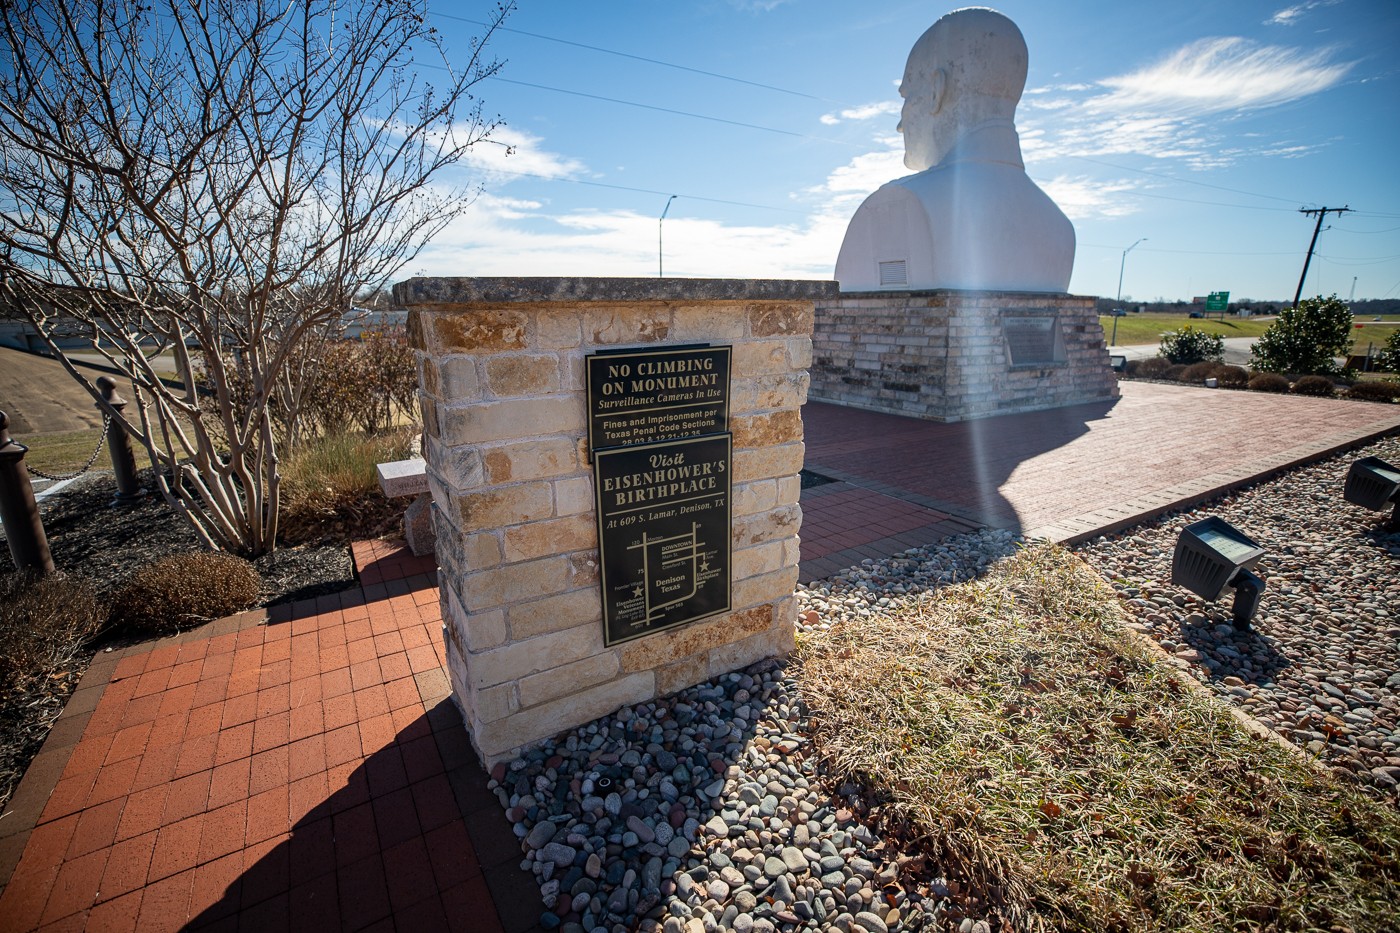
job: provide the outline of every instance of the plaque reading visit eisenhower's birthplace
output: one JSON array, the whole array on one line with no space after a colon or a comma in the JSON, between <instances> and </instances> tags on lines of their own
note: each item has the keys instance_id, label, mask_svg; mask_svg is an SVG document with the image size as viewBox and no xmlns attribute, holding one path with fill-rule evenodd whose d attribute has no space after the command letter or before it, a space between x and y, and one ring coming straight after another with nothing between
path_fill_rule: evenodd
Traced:
<instances>
[{"instance_id":1,"label":"plaque reading visit eisenhower's birthplace","mask_svg":"<svg viewBox=\"0 0 1400 933\"><path fill-rule=\"evenodd\" d=\"M589 452L604 448L719 433L727 430L731 347L692 346L593 354L586 358Z\"/></svg>"},{"instance_id":2,"label":"plaque reading visit eisenhower's birthplace","mask_svg":"<svg viewBox=\"0 0 1400 933\"><path fill-rule=\"evenodd\" d=\"M597 450L595 460L605 644L611 645L730 610L731 568L731 468L732 436L728 433Z\"/></svg>"}]
</instances>

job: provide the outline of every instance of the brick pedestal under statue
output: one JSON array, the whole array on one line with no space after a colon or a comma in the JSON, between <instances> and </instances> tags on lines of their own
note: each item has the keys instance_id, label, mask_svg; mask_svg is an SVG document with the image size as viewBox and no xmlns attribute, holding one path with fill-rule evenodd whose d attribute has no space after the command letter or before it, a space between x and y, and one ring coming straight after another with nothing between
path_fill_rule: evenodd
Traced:
<instances>
[{"instance_id":1,"label":"brick pedestal under statue","mask_svg":"<svg viewBox=\"0 0 1400 933\"><path fill-rule=\"evenodd\" d=\"M1000 414L1039 410L1117 397L1118 391L1093 298L1065 294L941 289L842 293L839 298L818 300L815 308L811 398L863 409L949 422Z\"/></svg>"}]
</instances>

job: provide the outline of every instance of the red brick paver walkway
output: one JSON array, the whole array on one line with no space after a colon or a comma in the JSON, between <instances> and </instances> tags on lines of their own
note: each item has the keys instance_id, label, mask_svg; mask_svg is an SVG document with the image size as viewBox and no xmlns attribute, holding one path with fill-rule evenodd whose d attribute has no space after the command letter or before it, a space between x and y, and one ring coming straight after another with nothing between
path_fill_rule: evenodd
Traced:
<instances>
[{"instance_id":1,"label":"red brick paver walkway","mask_svg":"<svg viewBox=\"0 0 1400 933\"><path fill-rule=\"evenodd\" d=\"M946 425L813 402L803 408L807 468L977 523L1065 533L1150 505L1150 500L1177 501L1195 489L1207 491L1400 426L1400 408L1364 403L1123 381L1121 400ZM820 510L820 501L804 501L804 514Z\"/></svg>"},{"instance_id":2,"label":"red brick paver walkway","mask_svg":"<svg viewBox=\"0 0 1400 933\"><path fill-rule=\"evenodd\" d=\"M146 645L112 663L101 654L59 724L78 739L64 750L61 728L35 763L0 826L25 820L25 807L39 810L0 903L0 928L7 930L337 930L502 930L469 826L471 812L493 803L454 706L447 699L438 595L429 562L376 542L356 548L365 588L280 608L263 622L260 612L223 620L192 636ZM46 797L34 790L65 753L58 780ZM469 807L463 793L481 798Z\"/></svg>"}]
</instances>

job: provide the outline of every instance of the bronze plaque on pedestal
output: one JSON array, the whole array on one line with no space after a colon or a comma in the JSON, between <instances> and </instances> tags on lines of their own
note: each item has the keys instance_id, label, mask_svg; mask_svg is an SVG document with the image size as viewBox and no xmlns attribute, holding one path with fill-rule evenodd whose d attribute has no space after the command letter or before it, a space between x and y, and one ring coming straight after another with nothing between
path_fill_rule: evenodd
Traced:
<instances>
[{"instance_id":1,"label":"bronze plaque on pedestal","mask_svg":"<svg viewBox=\"0 0 1400 933\"><path fill-rule=\"evenodd\" d=\"M593 451L605 448L727 432L731 347L706 345L600 352L586 357L586 377L590 458Z\"/></svg>"},{"instance_id":2,"label":"bronze plaque on pedestal","mask_svg":"<svg viewBox=\"0 0 1400 933\"><path fill-rule=\"evenodd\" d=\"M1014 366L1058 362L1059 347L1058 336L1058 316L1046 316L1007 316L1002 319L1005 341L1009 357L1009 364Z\"/></svg>"},{"instance_id":3,"label":"bronze plaque on pedestal","mask_svg":"<svg viewBox=\"0 0 1400 933\"><path fill-rule=\"evenodd\" d=\"M606 646L731 610L731 473L732 435L726 433L598 450L594 462Z\"/></svg>"}]
</instances>

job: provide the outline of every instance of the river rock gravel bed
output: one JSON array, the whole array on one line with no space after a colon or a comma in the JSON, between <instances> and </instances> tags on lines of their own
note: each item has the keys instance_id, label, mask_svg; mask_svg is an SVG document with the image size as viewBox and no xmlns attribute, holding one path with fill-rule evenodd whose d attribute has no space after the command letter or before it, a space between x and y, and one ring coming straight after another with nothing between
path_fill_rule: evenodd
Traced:
<instances>
[{"instance_id":1,"label":"river rock gravel bed","mask_svg":"<svg viewBox=\"0 0 1400 933\"><path fill-rule=\"evenodd\" d=\"M1077 552L1117 590L1138 631L1148 634L1177 662L1214 691L1335 768L1356 775L1373 795L1393 795L1400 775L1400 531L1387 523L1388 513L1372 512L1342 501L1342 489L1350 462L1369 455L1400 463L1400 439L1393 438L1298 469L1197 508L1169 515L1081 545ZM1213 605L1170 583L1172 552L1182 526L1217 514L1259 542L1268 552L1255 571L1268 582L1251 631L1239 632L1231 625L1229 598Z\"/></svg>"},{"instance_id":2,"label":"river rock gravel bed","mask_svg":"<svg viewBox=\"0 0 1400 933\"><path fill-rule=\"evenodd\" d=\"M920 929L932 920L960 920L942 878L918 884L901 877L893 856L864 821L870 808L862 787L826 781L812 758L795 666L770 659L656 701L629 707L559 737L492 771L490 783L522 843L522 869L536 874L546 909L540 925L567 933L715 933L793 933L810 930L874 933ZM976 577L999 557L1012 552L1018 539L1007 532L988 531L959 536L882 561L866 561L811 589L799 589L800 627L808 638L851 614L887 613L943 585Z\"/></svg>"}]
</instances>

